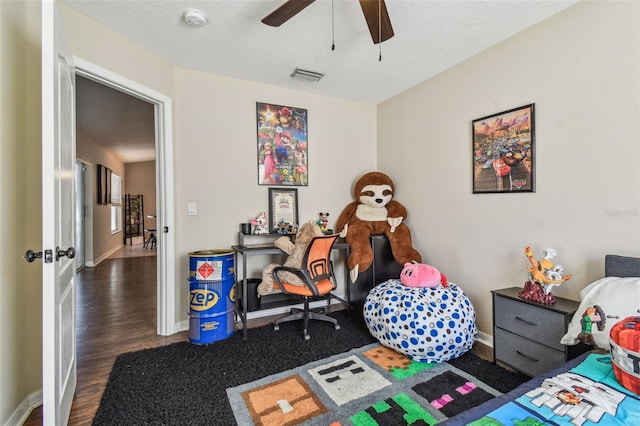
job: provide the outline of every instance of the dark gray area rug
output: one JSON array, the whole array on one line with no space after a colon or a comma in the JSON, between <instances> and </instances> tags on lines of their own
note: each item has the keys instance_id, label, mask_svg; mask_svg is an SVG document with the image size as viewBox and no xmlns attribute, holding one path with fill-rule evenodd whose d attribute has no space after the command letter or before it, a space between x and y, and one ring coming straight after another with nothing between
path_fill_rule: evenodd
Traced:
<instances>
[{"instance_id":1,"label":"dark gray area rug","mask_svg":"<svg viewBox=\"0 0 640 426\"><path fill-rule=\"evenodd\" d=\"M234 425L236 421L225 390L376 342L360 318L352 321L345 311L330 314L340 322L341 330L334 330L331 324L312 321L309 331L312 339L305 341L302 337L299 322L281 324L280 331L274 331L270 325L248 330L248 337L244 341L240 332L226 339L207 345L196 345L189 342L177 343L162 347L123 354L116 359L93 424L98 425ZM468 353L449 363L466 372L500 392L507 392L529 378L513 373Z\"/></svg>"}]
</instances>

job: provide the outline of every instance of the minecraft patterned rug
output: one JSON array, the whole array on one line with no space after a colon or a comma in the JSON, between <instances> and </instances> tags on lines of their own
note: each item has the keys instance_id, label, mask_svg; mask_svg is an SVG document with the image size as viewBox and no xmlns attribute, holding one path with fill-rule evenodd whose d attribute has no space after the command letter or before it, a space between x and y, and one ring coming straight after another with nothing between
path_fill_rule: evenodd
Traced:
<instances>
[{"instance_id":1,"label":"minecraft patterned rug","mask_svg":"<svg viewBox=\"0 0 640 426\"><path fill-rule=\"evenodd\" d=\"M392 350L375 343L369 345L235 387L226 390L237 424L273 426L292 425L368 426L379 425L433 425L495 397L502 393L449 363L431 364L415 362Z\"/></svg>"}]
</instances>

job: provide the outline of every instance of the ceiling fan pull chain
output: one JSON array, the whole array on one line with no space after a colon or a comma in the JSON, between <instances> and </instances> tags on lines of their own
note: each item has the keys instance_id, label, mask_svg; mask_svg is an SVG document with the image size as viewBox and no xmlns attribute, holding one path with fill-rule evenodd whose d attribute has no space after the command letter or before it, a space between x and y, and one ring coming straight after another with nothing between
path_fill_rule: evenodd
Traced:
<instances>
[{"instance_id":1,"label":"ceiling fan pull chain","mask_svg":"<svg viewBox=\"0 0 640 426\"><path fill-rule=\"evenodd\" d=\"M335 49L335 34L334 15L334 0L332 0L332 45L331 50L334 51Z\"/></svg>"},{"instance_id":2,"label":"ceiling fan pull chain","mask_svg":"<svg viewBox=\"0 0 640 426\"><path fill-rule=\"evenodd\" d=\"M382 59L381 50L382 41L381 30L381 0L378 0L378 12L379 18L378 27L378 31L379 39L378 37L379 53L379 61L380 63Z\"/></svg>"}]
</instances>

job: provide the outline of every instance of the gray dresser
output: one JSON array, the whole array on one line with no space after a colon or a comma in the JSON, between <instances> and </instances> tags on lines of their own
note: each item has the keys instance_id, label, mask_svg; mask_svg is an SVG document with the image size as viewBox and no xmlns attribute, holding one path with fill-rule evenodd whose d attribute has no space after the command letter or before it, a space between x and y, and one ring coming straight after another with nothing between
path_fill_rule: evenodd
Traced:
<instances>
[{"instance_id":1,"label":"gray dresser","mask_svg":"<svg viewBox=\"0 0 640 426\"><path fill-rule=\"evenodd\" d=\"M502 363L531 376L535 376L558 367L568 360L590 349L587 345L564 346L559 342L565 333L573 315L579 306L579 302L556 297L556 303L552 305L546 305L519 298L518 294L524 287L512 287L493 291L493 325L494 361Z\"/></svg>"}]
</instances>

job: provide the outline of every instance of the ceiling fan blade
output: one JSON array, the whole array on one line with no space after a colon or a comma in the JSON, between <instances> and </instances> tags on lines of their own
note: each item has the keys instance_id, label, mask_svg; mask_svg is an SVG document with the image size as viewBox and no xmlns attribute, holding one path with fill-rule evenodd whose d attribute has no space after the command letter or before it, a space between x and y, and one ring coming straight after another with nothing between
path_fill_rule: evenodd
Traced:
<instances>
[{"instance_id":1,"label":"ceiling fan blade","mask_svg":"<svg viewBox=\"0 0 640 426\"><path fill-rule=\"evenodd\" d=\"M384 0L359 0L365 18L374 44L378 44L381 40L383 42L394 36L393 30L387 10ZM380 32L379 29L379 22L380 24ZM379 11L379 5L381 10Z\"/></svg>"},{"instance_id":2,"label":"ceiling fan blade","mask_svg":"<svg viewBox=\"0 0 640 426\"><path fill-rule=\"evenodd\" d=\"M300 12L316 0L288 0L269 15L262 19L263 23L274 27L278 27Z\"/></svg>"}]
</instances>

